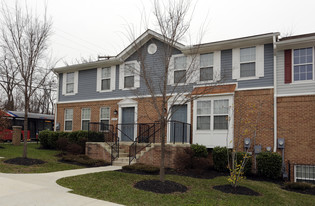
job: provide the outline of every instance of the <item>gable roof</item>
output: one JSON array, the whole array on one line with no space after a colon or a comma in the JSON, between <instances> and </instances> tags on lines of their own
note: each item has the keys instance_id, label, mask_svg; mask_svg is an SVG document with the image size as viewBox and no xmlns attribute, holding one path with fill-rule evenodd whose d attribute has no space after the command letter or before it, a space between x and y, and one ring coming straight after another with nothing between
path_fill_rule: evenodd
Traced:
<instances>
[{"instance_id":1,"label":"gable roof","mask_svg":"<svg viewBox=\"0 0 315 206\"><path fill-rule=\"evenodd\" d=\"M126 59L134 53L137 49L141 47L151 39L154 38L162 42L167 43L169 39L158 33L149 29L148 29L127 47L115 57L109 59L92 62L66 66L52 69L54 72L59 73L72 71L90 69L94 68L110 66L123 63ZM182 44L178 42L174 42L174 46L176 49L183 50L185 46L185 45Z\"/></svg>"}]
</instances>

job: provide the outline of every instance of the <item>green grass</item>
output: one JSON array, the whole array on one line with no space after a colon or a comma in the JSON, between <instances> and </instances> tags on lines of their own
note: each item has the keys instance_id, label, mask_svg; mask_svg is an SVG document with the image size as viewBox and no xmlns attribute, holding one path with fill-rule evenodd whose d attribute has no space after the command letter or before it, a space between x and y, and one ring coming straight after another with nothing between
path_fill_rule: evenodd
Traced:
<instances>
[{"instance_id":1,"label":"green grass","mask_svg":"<svg viewBox=\"0 0 315 206\"><path fill-rule=\"evenodd\" d=\"M23 145L18 146L14 146L11 144L0 144L0 145L6 149L0 149L0 157L4 157L4 159L0 159L0 172L5 173L41 173L59 171L73 169L84 168L80 166L58 162L58 157L54 156L61 151L51 150L38 149L39 144L33 143L28 143L27 150L27 157L29 158L40 159L46 162L46 163L38 165L26 166L7 164L2 161L13 158L18 157L22 157Z\"/></svg>"},{"instance_id":2,"label":"green grass","mask_svg":"<svg viewBox=\"0 0 315 206\"><path fill-rule=\"evenodd\" d=\"M227 184L227 177L219 177L210 180L193 178L173 175L167 175L166 179L171 180L185 185L190 189L185 193L163 194L157 194L136 189L132 186L137 182L146 179L158 179L159 175L144 175L130 174L118 172L102 172L65 178L58 180L57 183L68 188L73 189L73 193L99 199L127 205L243 205L313 205L315 201L315 196L307 195L291 192L281 189L279 185L273 183L257 181L246 180L240 184L252 189L262 194L262 196L249 196L228 194L212 189L212 186Z\"/></svg>"}]
</instances>

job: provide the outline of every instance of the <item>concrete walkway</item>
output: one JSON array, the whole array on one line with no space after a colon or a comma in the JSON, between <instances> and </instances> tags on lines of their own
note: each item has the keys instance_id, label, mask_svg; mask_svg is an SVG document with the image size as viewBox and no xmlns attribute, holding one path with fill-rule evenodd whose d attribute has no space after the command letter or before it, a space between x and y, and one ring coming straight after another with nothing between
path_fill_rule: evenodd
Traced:
<instances>
[{"instance_id":1,"label":"concrete walkway","mask_svg":"<svg viewBox=\"0 0 315 206\"><path fill-rule=\"evenodd\" d=\"M111 171L121 169L121 166L108 166L104 167L88 168L80 169L63 171L48 173L26 174L12 174L0 173L0 205L7 206L96 206L119 205L111 202L103 201L70 193L71 189L70 189L59 186L56 182L60 178L85 174L98 172Z\"/></svg>"}]
</instances>

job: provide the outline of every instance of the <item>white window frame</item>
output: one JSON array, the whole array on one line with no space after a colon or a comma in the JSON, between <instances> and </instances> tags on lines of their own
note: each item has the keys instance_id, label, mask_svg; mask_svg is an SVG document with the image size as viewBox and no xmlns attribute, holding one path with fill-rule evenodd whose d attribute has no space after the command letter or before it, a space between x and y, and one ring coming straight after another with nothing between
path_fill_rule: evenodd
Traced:
<instances>
[{"instance_id":1,"label":"white window frame","mask_svg":"<svg viewBox=\"0 0 315 206\"><path fill-rule=\"evenodd\" d=\"M81 130L83 130L83 121L87 121L88 120L90 124L91 120L91 108L82 108L81 111ZM89 110L90 112L89 118L87 119L83 118L83 110ZM85 131L87 131L86 129Z\"/></svg>"},{"instance_id":2,"label":"white window frame","mask_svg":"<svg viewBox=\"0 0 315 206\"><path fill-rule=\"evenodd\" d=\"M67 108L69 109L65 109L64 112L64 131L72 131L73 129L73 109L71 108ZM66 119L66 116L67 110L72 110L72 119ZM67 121L71 121L71 130L66 130L66 123Z\"/></svg>"},{"instance_id":3,"label":"white window frame","mask_svg":"<svg viewBox=\"0 0 315 206\"><path fill-rule=\"evenodd\" d=\"M315 183L315 175L314 178L309 178L297 177L297 167L299 166L304 167L302 166L306 167L310 167L314 168L315 171L315 165L294 165L294 182L297 182L298 179L305 180L314 181Z\"/></svg>"},{"instance_id":4,"label":"white window frame","mask_svg":"<svg viewBox=\"0 0 315 206\"><path fill-rule=\"evenodd\" d=\"M110 125L110 111L111 111L110 107L101 107L100 110L100 122L102 122L102 120L108 120L108 125ZM109 111L109 117L107 118L102 118L102 109L108 109ZM107 130L102 130L100 126L99 130L102 131L109 131Z\"/></svg>"},{"instance_id":5,"label":"white window frame","mask_svg":"<svg viewBox=\"0 0 315 206\"><path fill-rule=\"evenodd\" d=\"M78 73L80 72L76 71L72 71L74 72L70 71L72 72L63 73L63 80L62 91L62 95L66 96L70 95L74 95L78 93ZM67 93L67 74L69 73L74 73L74 88L72 93Z\"/></svg>"},{"instance_id":6,"label":"white window frame","mask_svg":"<svg viewBox=\"0 0 315 206\"><path fill-rule=\"evenodd\" d=\"M202 54L198 55L196 59L196 60L199 65L195 75L196 75L196 80L197 84L203 84L216 82L220 80L221 78L221 51L213 51L215 52L203 53L206 54L213 54L213 64L210 66L208 66L213 68L213 80L204 81L200 81L200 69L202 68L200 64L200 56L204 54Z\"/></svg>"},{"instance_id":7,"label":"white window frame","mask_svg":"<svg viewBox=\"0 0 315 206\"><path fill-rule=\"evenodd\" d=\"M313 48L312 49L312 58L313 56L312 61L313 59L312 64L312 79L310 80L298 80L296 81L294 77L294 65L295 67L294 60L294 50L296 50L296 49L292 49L291 51L292 55L291 54L292 70L291 68L292 75L291 73L292 77L292 83L305 83L314 81L315 77L314 79L314 58L315 56L314 51L314 47L305 47L303 48L296 48L299 49ZM296 64L299 65L307 65L305 64Z\"/></svg>"},{"instance_id":8,"label":"white window frame","mask_svg":"<svg viewBox=\"0 0 315 206\"><path fill-rule=\"evenodd\" d=\"M140 87L140 63L136 60L132 60L134 61L129 61L124 63L120 65L119 70L119 89L124 90L132 90ZM133 64L135 65L134 72L134 87L126 88L124 87L125 75L125 65L128 64Z\"/></svg>"},{"instance_id":9,"label":"white window frame","mask_svg":"<svg viewBox=\"0 0 315 206\"><path fill-rule=\"evenodd\" d=\"M260 77L264 77L264 45L258 45L254 46L249 46L238 48L236 48L232 49L232 79L236 79L237 81L250 80L255 79L259 79ZM240 77L240 67L241 63L250 63L254 61L245 62L241 62L240 59L241 58L240 54L240 50L244 48L252 48L250 47L255 47L256 51L255 66L255 76L249 77Z\"/></svg>"},{"instance_id":10,"label":"white window frame","mask_svg":"<svg viewBox=\"0 0 315 206\"><path fill-rule=\"evenodd\" d=\"M96 85L97 83L96 87L97 92L101 92L99 93L106 92L110 92L114 90L115 90L116 76L116 67L115 65L113 66L107 67L97 68L97 80ZM102 84L102 80L104 79L110 79L110 89L106 90L102 90L101 86ZM110 74L111 72L110 78L102 78L102 69L105 68L110 68Z\"/></svg>"}]
</instances>

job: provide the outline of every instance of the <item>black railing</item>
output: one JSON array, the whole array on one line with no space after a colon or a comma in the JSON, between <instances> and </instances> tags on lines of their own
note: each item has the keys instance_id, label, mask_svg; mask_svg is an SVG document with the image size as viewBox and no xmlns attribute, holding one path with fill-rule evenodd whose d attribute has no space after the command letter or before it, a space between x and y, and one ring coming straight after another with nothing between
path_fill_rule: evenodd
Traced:
<instances>
[{"instance_id":1,"label":"black railing","mask_svg":"<svg viewBox=\"0 0 315 206\"><path fill-rule=\"evenodd\" d=\"M168 122L168 124L170 132L170 143L190 143L191 131L191 124L183 122L172 120Z\"/></svg>"},{"instance_id":2,"label":"black railing","mask_svg":"<svg viewBox=\"0 0 315 206\"><path fill-rule=\"evenodd\" d=\"M156 137L158 135L159 135L160 128L160 124L158 123L144 123L140 124L137 124L137 130L138 135L134 142L130 145L129 150L129 165L135 158L136 160L136 155L142 151L145 148L151 145L151 143L155 143Z\"/></svg>"}]
</instances>

